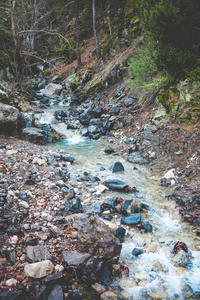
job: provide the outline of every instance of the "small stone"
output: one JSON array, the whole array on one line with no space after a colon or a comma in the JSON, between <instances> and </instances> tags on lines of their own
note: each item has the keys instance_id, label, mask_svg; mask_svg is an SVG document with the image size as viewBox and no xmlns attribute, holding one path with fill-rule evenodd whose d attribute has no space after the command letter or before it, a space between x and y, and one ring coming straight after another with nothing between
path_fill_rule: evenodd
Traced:
<instances>
[{"instance_id":1,"label":"small stone","mask_svg":"<svg viewBox=\"0 0 200 300\"><path fill-rule=\"evenodd\" d=\"M115 162L110 168L109 166L109 170L113 173L115 173L119 172L124 171L124 167L121 162Z\"/></svg>"},{"instance_id":2,"label":"small stone","mask_svg":"<svg viewBox=\"0 0 200 300\"><path fill-rule=\"evenodd\" d=\"M118 298L118 296L114 293L110 291L108 291L106 292L102 294L101 293L100 300L117 300Z\"/></svg>"},{"instance_id":3,"label":"small stone","mask_svg":"<svg viewBox=\"0 0 200 300\"><path fill-rule=\"evenodd\" d=\"M45 261L35 263L26 265L24 269L26 276L34 278L41 278L50 274L53 273L54 267L53 263L49 260L45 260Z\"/></svg>"},{"instance_id":4,"label":"small stone","mask_svg":"<svg viewBox=\"0 0 200 300\"><path fill-rule=\"evenodd\" d=\"M20 206L27 209L29 208L29 204L25 201L20 201L19 203L19 207Z\"/></svg>"},{"instance_id":5,"label":"small stone","mask_svg":"<svg viewBox=\"0 0 200 300\"><path fill-rule=\"evenodd\" d=\"M26 253L27 261L32 262L37 262L45 260L50 260L51 258L51 256L46 246L27 246L26 249Z\"/></svg>"},{"instance_id":6,"label":"small stone","mask_svg":"<svg viewBox=\"0 0 200 300\"><path fill-rule=\"evenodd\" d=\"M67 262L68 265L73 265L77 266L81 264L87 260L91 255L88 253L83 253L76 251L64 251L62 254L64 261Z\"/></svg>"},{"instance_id":7,"label":"small stone","mask_svg":"<svg viewBox=\"0 0 200 300\"><path fill-rule=\"evenodd\" d=\"M106 292L106 288L102 285L98 283L94 283L96 284L92 285L92 287L100 296L101 294Z\"/></svg>"},{"instance_id":8,"label":"small stone","mask_svg":"<svg viewBox=\"0 0 200 300\"><path fill-rule=\"evenodd\" d=\"M13 278L10 279L5 282L5 285L10 286L16 286L17 284L17 280Z\"/></svg>"},{"instance_id":9,"label":"small stone","mask_svg":"<svg viewBox=\"0 0 200 300\"><path fill-rule=\"evenodd\" d=\"M138 224L141 220L141 214L139 213L135 213L133 214L128 215L130 216L124 217L126 216L122 217L121 221L122 223L123 224L130 225L134 225Z\"/></svg>"},{"instance_id":10,"label":"small stone","mask_svg":"<svg viewBox=\"0 0 200 300\"><path fill-rule=\"evenodd\" d=\"M188 253L187 254L184 250L180 250L174 257L173 259L173 263L177 266L186 267L190 261L190 257Z\"/></svg>"},{"instance_id":11,"label":"small stone","mask_svg":"<svg viewBox=\"0 0 200 300\"><path fill-rule=\"evenodd\" d=\"M11 244L16 245L18 241L18 236L14 235L11 239Z\"/></svg>"},{"instance_id":12,"label":"small stone","mask_svg":"<svg viewBox=\"0 0 200 300\"><path fill-rule=\"evenodd\" d=\"M156 293L158 292L153 292L149 293L150 298L154 300L158 300L167 299L168 295L166 292Z\"/></svg>"},{"instance_id":13,"label":"small stone","mask_svg":"<svg viewBox=\"0 0 200 300\"><path fill-rule=\"evenodd\" d=\"M106 154L110 154L115 152L115 151L111 146L107 145L104 151Z\"/></svg>"},{"instance_id":14,"label":"small stone","mask_svg":"<svg viewBox=\"0 0 200 300\"><path fill-rule=\"evenodd\" d=\"M140 281L144 281L149 279L149 275L141 273L136 273L135 276L136 279Z\"/></svg>"},{"instance_id":15,"label":"small stone","mask_svg":"<svg viewBox=\"0 0 200 300\"><path fill-rule=\"evenodd\" d=\"M54 285L54 286L49 296L48 295L48 300L56 300L54 299L60 300L64 300L64 294L62 286L58 284Z\"/></svg>"},{"instance_id":16,"label":"small stone","mask_svg":"<svg viewBox=\"0 0 200 300\"><path fill-rule=\"evenodd\" d=\"M62 272L64 270L64 266L62 265L56 265L55 268L55 272Z\"/></svg>"},{"instance_id":17,"label":"small stone","mask_svg":"<svg viewBox=\"0 0 200 300\"><path fill-rule=\"evenodd\" d=\"M147 253L151 253L149 252L153 253L156 252L159 247L159 243L155 242L154 242L150 244L146 250Z\"/></svg>"}]
</instances>

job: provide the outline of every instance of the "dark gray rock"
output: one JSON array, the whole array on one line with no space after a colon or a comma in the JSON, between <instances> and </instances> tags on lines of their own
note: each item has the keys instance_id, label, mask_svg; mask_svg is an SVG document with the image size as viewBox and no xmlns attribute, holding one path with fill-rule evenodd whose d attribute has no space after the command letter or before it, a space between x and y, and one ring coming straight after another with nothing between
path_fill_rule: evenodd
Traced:
<instances>
[{"instance_id":1,"label":"dark gray rock","mask_svg":"<svg viewBox=\"0 0 200 300\"><path fill-rule=\"evenodd\" d=\"M65 161L73 163L75 159L75 158L71 156L66 154L67 155L62 155L62 159Z\"/></svg>"},{"instance_id":2,"label":"dark gray rock","mask_svg":"<svg viewBox=\"0 0 200 300\"><path fill-rule=\"evenodd\" d=\"M128 184L126 184L123 182L119 180L115 179L109 179L111 180L106 180L104 183L104 185L108 187L110 190L119 191L124 191L127 186L128 188Z\"/></svg>"},{"instance_id":3,"label":"dark gray rock","mask_svg":"<svg viewBox=\"0 0 200 300\"><path fill-rule=\"evenodd\" d=\"M139 223L140 223L141 219L141 214L139 213L135 213L131 214L128 216L121 217L123 218L121 220L122 224L129 225L135 225Z\"/></svg>"},{"instance_id":4,"label":"dark gray rock","mask_svg":"<svg viewBox=\"0 0 200 300\"><path fill-rule=\"evenodd\" d=\"M46 246L27 246L26 249L26 255L27 261L31 263L36 262L40 262L44 260L51 260L51 256Z\"/></svg>"},{"instance_id":5,"label":"dark gray rock","mask_svg":"<svg viewBox=\"0 0 200 300\"><path fill-rule=\"evenodd\" d=\"M55 118L58 120L62 120L67 117L67 113L65 111L61 110L56 110L54 113Z\"/></svg>"},{"instance_id":6,"label":"dark gray rock","mask_svg":"<svg viewBox=\"0 0 200 300\"><path fill-rule=\"evenodd\" d=\"M115 150L109 145L107 145L104 151L106 154L111 154L115 152Z\"/></svg>"},{"instance_id":7,"label":"dark gray rock","mask_svg":"<svg viewBox=\"0 0 200 300\"><path fill-rule=\"evenodd\" d=\"M100 127L95 125L91 125L88 127L89 135L91 134L94 135L95 134L103 132L102 131Z\"/></svg>"},{"instance_id":8,"label":"dark gray rock","mask_svg":"<svg viewBox=\"0 0 200 300\"><path fill-rule=\"evenodd\" d=\"M114 198L111 198L105 201L102 205L103 208L106 209L115 209L116 203L117 205L117 197L112 197Z\"/></svg>"},{"instance_id":9,"label":"dark gray rock","mask_svg":"<svg viewBox=\"0 0 200 300\"><path fill-rule=\"evenodd\" d=\"M110 165L109 170L113 173L121 172L124 171L124 167L121 162L115 162L111 167Z\"/></svg>"},{"instance_id":10,"label":"dark gray rock","mask_svg":"<svg viewBox=\"0 0 200 300\"><path fill-rule=\"evenodd\" d=\"M126 231L123 227L120 227L113 232L116 237L118 238L121 243L124 241L124 238Z\"/></svg>"},{"instance_id":11,"label":"dark gray rock","mask_svg":"<svg viewBox=\"0 0 200 300\"><path fill-rule=\"evenodd\" d=\"M116 115L118 115L120 111L120 110L117 106L113 106L111 110L112 113Z\"/></svg>"},{"instance_id":12,"label":"dark gray rock","mask_svg":"<svg viewBox=\"0 0 200 300\"><path fill-rule=\"evenodd\" d=\"M81 135L86 137L87 135L88 137L89 133L88 128L82 127L80 130Z\"/></svg>"},{"instance_id":13,"label":"dark gray rock","mask_svg":"<svg viewBox=\"0 0 200 300\"><path fill-rule=\"evenodd\" d=\"M82 206L79 198L74 198L65 203L65 210L66 212L75 213L81 213L83 212L83 208Z\"/></svg>"},{"instance_id":14,"label":"dark gray rock","mask_svg":"<svg viewBox=\"0 0 200 300\"><path fill-rule=\"evenodd\" d=\"M36 143L34 144L39 144L43 145L47 143L48 138L44 131L41 129L36 128L32 127L28 127L22 130L22 138L31 142Z\"/></svg>"},{"instance_id":15,"label":"dark gray rock","mask_svg":"<svg viewBox=\"0 0 200 300\"><path fill-rule=\"evenodd\" d=\"M91 106L88 108L80 115L79 120L81 124L85 125L89 125L90 120L96 117L97 117L97 113L96 113L95 109L91 108L93 107Z\"/></svg>"},{"instance_id":16,"label":"dark gray rock","mask_svg":"<svg viewBox=\"0 0 200 300\"><path fill-rule=\"evenodd\" d=\"M96 214L100 215L102 214L102 208L100 204L98 203L95 204L93 209L94 213L98 213Z\"/></svg>"},{"instance_id":17,"label":"dark gray rock","mask_svg":"<svg viewBox=\"0 0 200 300\"><path fill-rule=\"evenodd\" d=\"M53 288L50 294L49 295L48 300L64 300L64 294L62 286L58 284L56 284Z\"/></svg>"},{"instance_id":18,"label":"dark gray rock","mask_svg":"<svg viewBox=\"0 0 200 300\"><path fill-rule=\"evenodd\" d=\"M123 206L122 209L122 214L125 216L129 215L128 214L129 209L130 211L130 207L133 202L133 200L124 200Z\"/></svg>"},{"instance_id":19,"label":"dark gray rock","mask_svg":"<svg viewBox=\"0 0 200 300\"><path fill-rule=\"evenodd\" d=\"M135 153L127 157L129 158L127 159L129 162L142 165L143 164L147 164L149 163L149 159L148 158L144 158L141 154L140 152L135 152Z\"/></svg>"},{"instance_id":20,"label":"dark gray rock","mask_svg":"<svg viewBox=\"0 0 200 300\"><path fill-rule=\"evenodd\" d=\"M89 125L93 125L102 126L102 122L101 119L91 119L89 123Z\"/></svg>"},{"instance_id":21,"label":"dark gray rock","mask_svg":"<svg viewBox=\"0 0 200 300\"><path fill-rule=\"evenodd\" d=\"M89 253L92 255L99 255L107 259L111 259L118 258L120 254L121 250L121 245L117 244L115 240L115 236L110 232L97 231L83 230L79 230L78 235L78 243L77 241L78 250L82 252Z\"/></svg>"},{"instance_id":22,"label":"dark gray rock","mask_svg":"<svg viewBox=\"0 0 200 300\"><path fill-rule=\"evenodd\" d=\"M144 232L152 232L152 228L153 229L151 224L147 221L148 222L143 222L142 224Z\"/></svg>"},{"instance_id":23,"label":"dark gray rock","mask_svg":"<svg viewBox=\"0 0 200 300\"><path fill-rule=\"evenodd\" d=\"M128 98L126 99L125 99L124 103L126 107L130 107L132 105L136 102L136 99L134 98Z\"/></svg>"},{"instance_id":24,"label":"dark gray rock","mask_svg":"<svg viewBox=\"0 0 200 300\"><path fill-rule=\"evenodd\" d=\"M82 253L78 251L74 250L76 251L64 251L62 254L64 261L67 262L68 265L78 266L83 263L87 260L88 260L91 255L88 253Z\"/></svg>"},{"instance_id":25,"label":"dark gray rock","mask_svg":"<svg viewBox=\"0 0 200 300\"><path fill-rule=\"evenodd\" d=\"M145 252L144 251L143 249L135 248L132 250L132 255L136 257L137 257Z\"/></svg>"}]
</instances>

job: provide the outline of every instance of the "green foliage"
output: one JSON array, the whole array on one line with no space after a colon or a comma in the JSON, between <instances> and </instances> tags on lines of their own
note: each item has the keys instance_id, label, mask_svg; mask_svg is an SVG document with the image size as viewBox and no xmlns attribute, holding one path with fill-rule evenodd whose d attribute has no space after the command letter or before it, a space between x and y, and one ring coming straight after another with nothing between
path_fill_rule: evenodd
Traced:
<instances>
[{"instance_id":1,"label":"green foliage","mask_svg":"<svg viewBox=\"0 0 200 300\"><path fill-rule=\"evenodd\" d=\"M152 58L152 55L149 49L145 44L144 46L138 49L133 55L129 62L129 73L131 77L130 84L131 85L137 90L141 88L142 86L143 88L150 82L152 82L153 76L156 74L157 70L156 66Z\"/></svg>"},{"instance_id":2,"label":"green foliage","mask_svg":"<svg viewBox=\"0 0 200 300\"><path fill-rule=\"evenodd\" d=\"M185 69L192 70L200 56L200 25L199 18L200 20L199 0L167 0L138 0L137 2L140 16L143 28L145 31L150 42L150 46L154 55L154 59L157 65L160 70L165 70L168 72L178 74L185 75Z\"/></svg>"}]
</instances>

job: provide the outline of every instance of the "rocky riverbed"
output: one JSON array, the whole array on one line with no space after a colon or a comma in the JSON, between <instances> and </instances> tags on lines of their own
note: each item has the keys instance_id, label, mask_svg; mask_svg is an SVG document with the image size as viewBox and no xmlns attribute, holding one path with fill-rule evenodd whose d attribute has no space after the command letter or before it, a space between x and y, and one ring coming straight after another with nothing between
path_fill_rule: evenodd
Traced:
<instances>
[{"instance_id":1,"label":"rocky riverbed","mask_svg":"<svg viewBox=\"0 0 200 300\"><path fill-rule=\"evenodd\" d=\"M200 234L199 191L199 129L198 125L191 129L182 124L173 124L162 115L163 111L156 107L153 114L143 114L144 107L126 86L118 86L115 91L103 91L100 98L98 89L85 102L74 105L77 99L71 95L60 96L37 94L36 100L38 107L27 114L16 112L16 117L12 121L13 129L17 123L20 130L20 137L34 143L43 144L38 146L28 142L12 138L0 139L0 229L1 237L0 266L0 299L135 299L173 299L173 297L199 299L199 238ZM94 157L88 146L87 141L100 139L99 144L95 144ZM86 140L86 145L75 150L77 142L73 143L76 138L81 141ZM0 123L5 132L7 119L3 118ZM61 140L58 144L47 147L42 145ZM151 186L163 187L158 193ZM85 151L84 157L80 159L78 152ZM103 148L109 160L102 156ZM144 171L144 165L148 165L148 172ZM173 279L178 289L173 288ZM62 84L59 92L64 93ZM68 147L71 139L73 147ZM190 222L190 227L183 222ZM124 168L125 160L129 162Z\"/></svg>"}]
</instances>

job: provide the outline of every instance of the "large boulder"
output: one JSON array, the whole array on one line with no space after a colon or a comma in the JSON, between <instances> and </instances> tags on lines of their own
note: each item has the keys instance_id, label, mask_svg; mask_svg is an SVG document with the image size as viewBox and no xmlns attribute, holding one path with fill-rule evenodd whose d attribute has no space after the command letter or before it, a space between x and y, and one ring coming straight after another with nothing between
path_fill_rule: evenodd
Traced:
<instances>
[{"instance_id":1,"label":"large boulder","mask_svg":"<svg viewBox=\"0 0 200 300\"><path fill-rule=\"evenodd\" d=\"M111 180L106 180L104 183L104 185L110 189L110 190L117 191L124 191L128 186L129 185L119 180L115 179L109 179Z\"/></svg>"},{"instance_id":2,"label":"large boulder","mask_svg":"<svg viewBox=\"0 0 200 300\"><path fill-rule=\"evenodd\" d=\"M89 125L90 121L91 120L97 118L101 115L101 108L96 108L96 109L91 106L85 110L82 114L80 114L79 120L81 124L85 125Z\"/></svg>"},{"instance_id":3,"label":"large boulder","mask_svg":"<svg viewBox=\"0 0 200 300\"><path fill-rule=\"evenodd\" d=\"M51 83L49 84L45 87L45 88L43 92L43 95L47 97L55 95L59 95L61 92L62 88L63 88L61 84L57 84Z\"/></svg>"},{"instance_id":4,"label":"large boulder","mask_svg":"<svg viewBox=\"0 0 200 300\"><path fill-rule=\"evenodd\" d=\"M54 267L53 263L49 260L45 260L45 261L34 263L26 265L24 269L26 276L34 278L41 278L50 274L53 273Z\"/></svg>"},{"instance_id":5,"label":"large boulder","mask_svg":"<svg viewBox=\"0 0 200 300\"><path fill-rule=\"evenodd\" d=\"M49 142L55 142L63 139L64 137L65 136L59 133L49 125L47 124L46 123L43 127L41 124L41 129L33 127L28 127L23 129L22 132L22 138L33 143L41 145L44 145Z\"/></svg>"},{"instance_id":6,"label":"large boulder","mask_svg":"<svg viewBox=\"0 0 200 300\"><path fill-rule=\"evenodd\" d=\"M0 130L3 131L8 131L13 129L16 128L17 124L17 122L19 115L19 110L16 108L6 104L0 103Z\"/></svg>"},{"instance_id":7,"label":"large boulder","mask_svg":"<svg viewBox=\"0 0 200 300\"><path fill-rule=\"evenodd\" d=\"M96 256L96 255L101 256L107 259L111 259L118 258L120 254L121 250L121 245L117 244L115 240L115 236L110 232L97 231L85 230L79 230L78 235L78 240L77 244L78 248L79 251L89 253Z\"/></svg>"}]
</instances>

